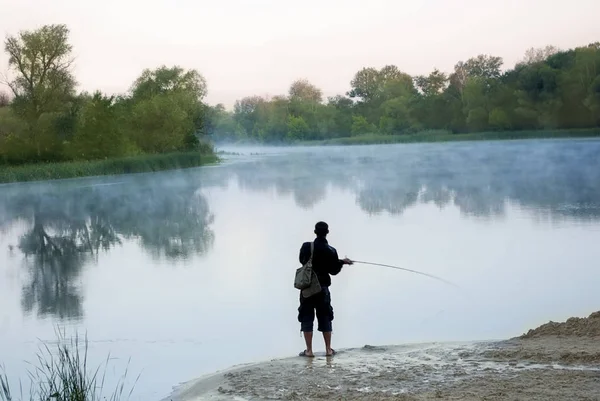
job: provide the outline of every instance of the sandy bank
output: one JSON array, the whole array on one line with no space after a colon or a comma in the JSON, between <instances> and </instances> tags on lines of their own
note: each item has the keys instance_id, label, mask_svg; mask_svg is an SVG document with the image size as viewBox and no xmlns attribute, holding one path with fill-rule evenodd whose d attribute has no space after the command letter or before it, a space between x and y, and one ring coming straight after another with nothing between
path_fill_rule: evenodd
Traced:
<instances>
[{"instance_id":1,"label":"sandy bank","mask_svg":"<svg viewBox=\"0 0 600 401\"><path fill-rule=\"evenodd\" d=\"M294 357L256 364L240 366L181 385L168 399L181 401L204 400L389 400L600 400L600 325L595 329L596 319L600 320L600 312L584 319L570 319L564 323L549 323L520 337L500 342L458 343L439 343L384 347L366 346L361 348L344 350L330 358L318 355L314 358Z\"/></svg>"}]
</instances>

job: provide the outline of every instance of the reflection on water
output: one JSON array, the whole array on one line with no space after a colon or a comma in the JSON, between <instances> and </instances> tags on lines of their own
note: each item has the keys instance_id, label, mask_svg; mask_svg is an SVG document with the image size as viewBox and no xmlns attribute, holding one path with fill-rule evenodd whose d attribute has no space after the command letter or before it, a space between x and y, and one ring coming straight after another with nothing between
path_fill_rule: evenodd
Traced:
<instances>
[{"instance_id":1,"label":"reflection on water","mask_svg":"<svg viewBox=\"0 0 600 401\"><path fill-rule=\"evenodd\" d=\"M600 140L563 140L344 147L265 149L260 156L231 156L222 166L157 173L0 186L0 363L13 364L32 359L27 343L41 337L52 339L51 323L64 323L90 332L96 357L103 360L109 352L139 364L146 381L140 384L139 399L162 399L175 383L237 363L295 354L302 341L296 327L297 292L290 284L300 244L310 238L315 220L323 218L332 222L332 243L343 255L421 270L456 282L473 296L468 300L435 283L395 271L356 266L335 278L336 342L341 347L409 341L500 338L529 328L532 319L560 318L581 312L587 316L600 300L590 289L599 278L596 266L600 253L594 245L600 238ZM567 224L535 224L545 220Z\"/></svg>"},{"instance_id":2,"label":"reflection on water","mask_svg":"<svg viewBox=\"0 0 600 401\"><path fill-rule=\"evenodd\" d=\"M137 240L154 258L184 259L193 254L204 254L214 242L214 234L209 227L214 218L210 212L207 200L198 192L191 181L166 182L142 179L111 186L97 185L93 183L83 187L59 183L53 188L22 190L10 187L2 199L4 214L0 224L5 228L18 221L27 226L26 231L19 236L17 248L24 256L23 262L27 268L29 276L22 289L22 305L24 312L29 313L35 309L40 317L52 315L61 319L77 319L83 317L82 294L76 283L85 263L96 262L99 252L106 252L127 240Z\"/></svg>"},{"instance_id":3,"label":"reflection on water","mask_svg":"<svg viewBox=\"0 0 600 401\"><path fill-rule=\"evenodd\" d=\"M310 208L323 199L329 186L352 192L362 209L370 214L388 213L401 215L406 209L430 201L440 208L450 205L458 206L463 214L484 217L500 217L504 214L507 201L537 212L563 217L586 219L599 219L600 212L600 142L593 140L578 141L525 141L510 143L452 144L428 144L404 146L374 146L355 149L346 148L318 149L279 157L274 156L250 165L238 164L230 169L237 176L242 188L259 191L269 190L274 187L279 195L292 193L298 207Z\"/></svg>"},{"instance_id":4,"label":"reflection on water","mask_svg":"<svg viewBox=\"0 0 600 401\"><path fill-rule=\"evenodd\" d=\"M397 216L420 203L432 203L441 208L454 204L466 215L498 218L503 216L508 201L541 215L583 220L600 218L600 141L549 141L538 142L426 145L397 147L381 146L353 148L308 149L231 164L200 175L195 171L177 174L175 179L167 173L119 179L114 185L103 185L102 180L89 180L88 185L70 181L37 187L33 185L7 186L1 198L0 229L21 220L28 227L18 240L18 249L24 254L29 277L22 290L22 307L27 314L35 309L40 316L52 315L62 319L82 317L82 295L76 283L83 265L94 261L99 252L108 250L126 240L137 240L154 258L183 259L209 251L214 241L214 234L210 227L214 220L209 204L200 187L225 186L234 176L243 190L266 192L274 188L277 196L291 195L298 207L310 209L325 198L329 187L350 192L364 211L371 215L387 212Z\"/></svg>"}]
</instances>

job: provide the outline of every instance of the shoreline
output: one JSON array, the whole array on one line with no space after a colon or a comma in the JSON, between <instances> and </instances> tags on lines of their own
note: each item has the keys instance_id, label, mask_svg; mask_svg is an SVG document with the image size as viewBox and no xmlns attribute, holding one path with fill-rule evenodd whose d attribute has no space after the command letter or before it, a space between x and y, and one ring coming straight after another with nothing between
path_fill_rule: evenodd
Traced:
<instances>
[{"instance_id":1,"label":"shoreline","mask_svg":"<svg viewBox=\"0 0 600 401\"><path fill-rule=\"evenodd\" d=\"M185 152L134 156L121 158L100 160L42 163L14 166L0 166L0 185L5 184L38 182L80 178L89 178L116 175L123 175L185 169L218 164L222 159L215 153Z\"/></svg>"},{"instance_id":2,"label":"shoreline","mask_svg":"<svg viewBox=\"0 0 600 401\"><path fill-rule=\"evenodd\" d=\"M354 401L363 400L397 400L412 401L435 400L565 400L576 399L599 400L600 391L600 312L595 312L587 318L571 318L563 323L550 322L518 337L496 341L440 342L400 345L376 346L366 345L360 348L341 349L332 358L319 353L313 358L294 356L260 362L235 365L227 369L211 373L176 386L170 395L161 401L190 401L211 400L218 401L273 400L314 400L329 399Z\"/></svg>"},{"instance_id":3,"label":"shoreline","mask_svg":"<svg viewBox=\"0 0 600 401\"><path fill-rule=\"evenodd\" d=\"M600 127L594 128L560 129L537 130L496 131L464 133L454 133L444 130L431 130L423 131L412 134L398 134L394 135L380 134L366 134L317 140L301 140L289 142L280 141L274 142L262 142L255 140L223 141L216 141L215 146L224 146L241 147L248 146L291 147L338 146L396 144L429 143L484 141L511 141L541 139L587 139L600 137Z\"/></svg>"},{"instance_id":4,"label":"shoreline","mask_svg":"<svg viewBox=\"0 0 600 401\"><path fill-rule=\"evenodd\" d=\"M600 137L600 128L587 128L583 129L546 130L524 131L503 131L491 132L459 133L455 134L447 132L434 131L414 134L394 135L370 134L351 137L344 137L321 140L297 142L297 144L303 146L341 146L395 144L430 143L484 141L495 141L543 139L579 139L596 138Z\"/></svg>"},{"instance_id":5,"label":"shoreline","mask_svg":"<svg viewBox=\"0 0 600 401\"><path fill-rule=\"evenodd\" d=\"M189 152L178 152L162 154L152 154L110 159L40 163L20 165L0 165L0 185L5 184L80 178L84 178L175 170L214 165L222 163L221 155L228 155L230 152L218 151L220 146L239 147L292 147L345 146L399 144L508 141L556 139L591 139L600 138L600 128L589 129L542 131L513 131L439 135L430 134L384 135L368 135L289 143L264 143L249 141L215 143L215 151L211 153Z\"/></svg>"}]
</instances>

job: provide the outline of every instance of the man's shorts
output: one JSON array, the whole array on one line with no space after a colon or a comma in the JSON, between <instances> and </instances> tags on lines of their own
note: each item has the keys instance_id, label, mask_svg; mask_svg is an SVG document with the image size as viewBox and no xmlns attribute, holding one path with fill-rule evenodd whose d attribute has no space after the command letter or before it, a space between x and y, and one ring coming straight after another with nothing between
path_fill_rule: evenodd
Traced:
<instances>
[{"instance_id":1,"label":"man's shorts","mask_svg":"<svg viewBox=\"0 0 600 401\"><path fill-rule=\"evenodd\" d=\"M333 308L331 305L331 301L330 292L328 287L322 287L322 291L308 298L303 298L300 293L300 305L298 309L298 320L301 324L301 331L306 332L312 332L315 313L318 321L318 331L325 332L332 332L332 322L334 318Z\"/></svg>"}]
</instances>

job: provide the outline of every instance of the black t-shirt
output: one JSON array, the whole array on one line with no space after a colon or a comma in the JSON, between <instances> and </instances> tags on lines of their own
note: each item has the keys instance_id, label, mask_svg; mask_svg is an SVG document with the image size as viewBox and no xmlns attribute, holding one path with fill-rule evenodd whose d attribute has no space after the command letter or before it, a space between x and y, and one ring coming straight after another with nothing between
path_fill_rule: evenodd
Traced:
<instances>
[{"instance_id":1,"label":"black t-shirt","mask_svg":"<svg viewBox=\"0 0 600 401\"><path fill-rule=\"evenodd\" d=\"M331 284L331 279L330 275L337 275L341 270L343 263L338 257L336 249L329 245L326 239L318 236L314 241L314 248L312 265L322 287L329 287ZM299 256L299 260L302 265L306 263L310 258L311 246L311 242L304 242L300 249Z\"/></svg>"}]
</instances>

